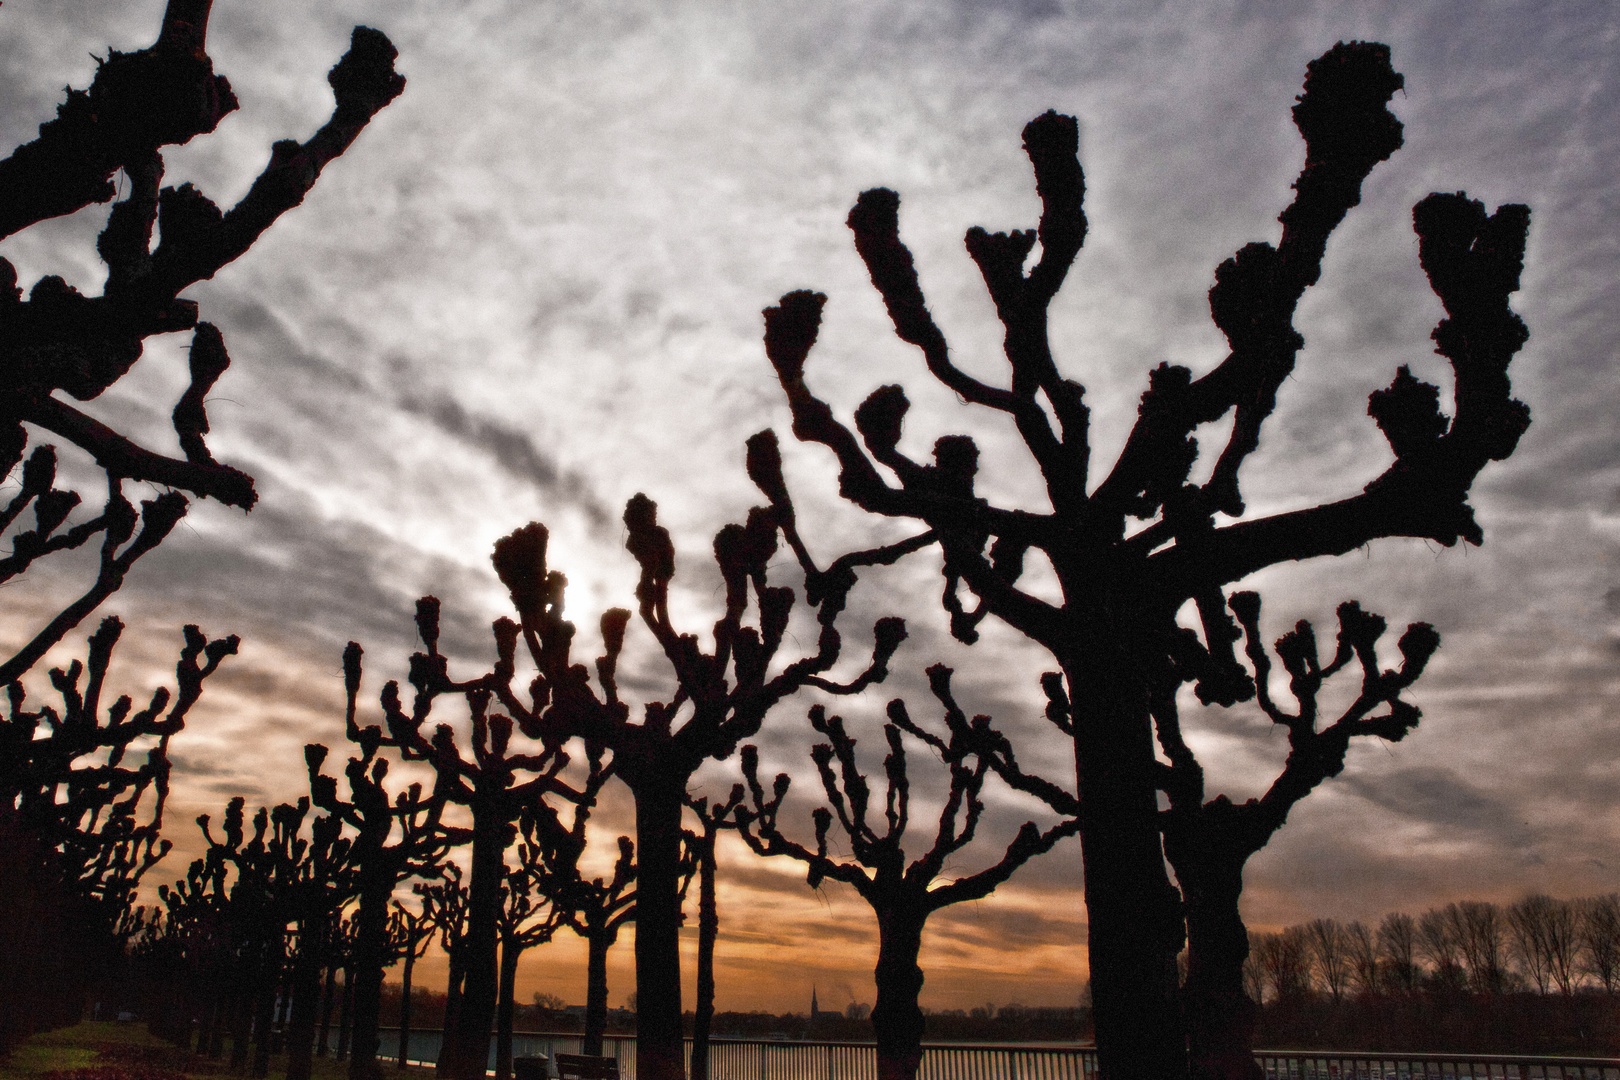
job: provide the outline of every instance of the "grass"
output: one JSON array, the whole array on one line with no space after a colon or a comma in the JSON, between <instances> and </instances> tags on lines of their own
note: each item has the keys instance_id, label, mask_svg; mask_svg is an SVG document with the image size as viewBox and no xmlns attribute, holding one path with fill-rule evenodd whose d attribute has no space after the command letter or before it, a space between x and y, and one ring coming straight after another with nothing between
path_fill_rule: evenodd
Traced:
<instances>
[{"instance_id":1,"label":"grass","mask_svg":"<svg viewBox=\"0 0 1620 1080\"><path fill-rule=\"evenodd\" d=\"M178 1048L151 1035L142 1022L85 1021L73 1027L38 1034L17 1047L8 1059L0 1061L0 1080L217 1080L246 1074L232 1073L226 1062L213 1060ZM349 1062L317 1057L314 1063L313 1080L346 1080ZM383 1065L385 1078L403 1076L408 1080L421 1080L434 1074L431 1068L412 1066L402 1074L387 1061ZM268 1080L285 1080L286 1055L272 1058Z\"/></svg>"}]
</instances>

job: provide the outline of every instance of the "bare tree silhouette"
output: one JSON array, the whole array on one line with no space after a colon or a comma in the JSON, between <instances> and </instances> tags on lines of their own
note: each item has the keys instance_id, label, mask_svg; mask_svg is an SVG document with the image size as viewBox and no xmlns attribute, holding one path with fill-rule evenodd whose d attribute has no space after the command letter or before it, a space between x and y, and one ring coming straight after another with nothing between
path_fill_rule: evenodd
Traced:
<instances>
[{"instance_id":1,"label":"bare tree silhouette","mask_svg":"<svg viewBox=\"0 0 1620 1080\"><path fill-rule=\"evenodd\" d=\"M563 925L587 941L587 990L581 1053L601 1055L608 1010L607 956L625 925L636 919L637 875L634 843L625 835L617 839L617 856L608 877L590 876L581 864L587 850L587 829L595 799L574 805L571 825L564 831L558 819L543 807L525 813L519 824L526 842L519 845L533 893L549 902L549 918L534 932L548 939ZM599 744L588 744L595 791L612 771L601 764ZM684 880L679 894L685 898Z\"/></svg>"},{"instance_id":2,"label":"bare tree silhouette","mask_svg":"<svg viewBox=\"0 0 1620 1080\"><path fill-rule=\"evenodd\" d=\"M543 885L553 897L566 925L587 942L587 990L581 1053L589 1055L601 1055L608 1011L607 957L625 924L635 921L637 912L637 868L634 845L629 837L622 836L618 838L618 854L609 877L586 878L575 863L564 880L554 878Z\"/></svg>"},{"instance_id":3,"label":"bare tree silhouette","mask_svg":"<svg viewBox=\"0 0 1620 1080\"><path fill-rule=\"evenodd\" d=\"M1466 963L1468 982L1476 994L1499 994L1503 988L1507 925L1503 912L1493 903L1476 901L1464 901L1447 905L1445 912Z\"/></svg>"},{"instance_id":4,"label":"bare tree silhouette","mask_svg":"<svg viewBox=\"0 0 1620 1080\"><path fill-rule=\"evenodd\" d=\"M1611 893L1587 899L1583 905L1581 948L1584 971L1598 979L1606 992L1613 994L1620 988L1620 894Z\"/></svg>"},{"instance_id":5,"label":"bare tree silhouette","mask_svg":"<svg viewBox=\"0 0 1620 1080\"><path fill-rule=\"evenodd\" d=\"M447 992L442 1029L446 1034L454 1029L459 1012L466 965L467 891L460 866L453 862L446 862L440 868L437 883L426 882L415 884L414 891L421 897L423 917L431 921L439 933L440 944L448 959ZM445 1062L449 1039L441 1038L440 1054L436 1066Z\"/></svg>"},{"instance_id":6,"label":"bare tree silhouette","mask_svg":"<svg viewBox=\"0 0 1620 1080\"><path fill-rule=\"evenodd\" d=\"M8 708L0 725L0 891L13 915L0 928L0 954L11 958L0 978L0 1048L33 1031L77 1020L89 986L109 971L126 938L116 931L144 874L171 849L160 836L169 778L168 745L199 697L203 682L239 644L235 636L209 642L196 626L185 627L186 643L176 667L177 692L160 686L140 710L126 694L102 708L108 665L124 626L116 617L107 617L88 641L88 667L77 660L50 673L61 704L31 709L21 682L8 685ZM125 756L144 741L149 747L142 765L125 765Z\"/></svg>"},{"instance_id":7,"label":"bare tree silhouette","mask_svg":"<svg viewBox=\"0 0 1620 1080\"><path fill-rule=\"evenodd\" d=\"M395 1067L402 1072L407 1069L412 1013L412 978L415 964L425 953L437 928L425 911L414 912L396 900L390 922L390 938L397 943L402 961L402 991L400 1008L399 1047Z\"/></svg>"},{"instance_id":8,"label":"bare tree silhouette","mask_svg":"<svg viewBox=\"0 0 1620 1080\"><path fill-rule=\"evenodd\" d=\"M510 626L509 658L520 631L538 671L527 706L508 690L500 700L527 729L570 732L612 751L614 772L632 790L636 809L636 885L637 1069L649 1080L685 1080L678 939L684 879L690 877L681 823L691 777L706 760L728 758L740 740L756 734L769 709L806 686L837 694L856 693L885 676L887 661L905 635L899 619L877 621L871 664L847 684L825 677L841 656L842 638L836 624L861 566L889 563L922 545L916 541L846 555L820 571L799 538L789 510L755 508L744 525L729 524L716 535L714 553L725 585L725 612L713 629L714 652L705 654L696 636L678 632L669 617L668 593L675 570L674 547L650 499L638 493L626 506L627 547L640 565L639 610L675 675L675 690L668 701L646 703L642 723L632 723L617 687L617 665L631 613L613 608L600 619L605 653L595 664L599 692L591 688L587 668L569 662L574 626L562 619L564 577L546 566L548 532L535 522L498 543L494 563L521 619L521 627ZM777 550L777 532L788 537L805 576L805 593L820 626L816 651L768 674L783 642L795 596L792 589L768 584L767 563ZM774 436L749 440L748 472L762 488L781 487L780 460ZM760 626L744 626L751 586Z\"/></svg>"},{"instance_id":9,"label":"bare tree silhouette","mask_svg":"<svg viewBox=\"0 0 1620 1080\"><path fill-rule=\"evenodd\" d=\"M714 961L719 921L716 887L716 847L719 830L736 828L744 794L741 787L734 789L728 801L711 805L706 797L688 797L688 806L698 818L700 831L693 834L699 890L699 924L692 1045L688 1080L709 1080L709 1048L714 1011L715 989Z\"/></svg>"},{"instance_id":10,"label":"bare tree silhouette","mask_svg":"<svg viewBox=\"0 0 1620 1080\"><path fill-rule=\"evenodd\" d=\"M899 699L889 703L890 723L883 725L889 753L885 758L884 830L880 833L867 818L872 792L855 758L855 740L848 735L842 717L828 715L819 704L809 711L813 729L828 739L811 750L830 809L819 806L813 813L816 841L814 851L786 837L778 827L779 808L792 783L786 774L777 775L770 798L758 781L758 748L745 745L741 759L751 801L738 810L740 835L761 856L787 855L809 865L808 882L814 888L828 878L851 885L873 909L879 927L879 954L875 972L877 998L871 1014L880 1080L913 1080L921 1063L924 1016L918 1001L925 975L917 962L927 918L946 905L985 898L1027 860L1050 849L1057 840L1078 832L1079 822L1072 818L1042 832L1032 821L1024 824L995 865L936 887L948 859L972 842L985 807L980 794L992 764L972 749L973 737L964 725L953 724L947 741L913 723ZM902 732L912 735L941 756L951 776L930 849L908 865L902 845L910 820L911 787ZM835 819L848 839L854 862L841 861L829 856L829 833Z\"/></svg>"},{"instance_id":11,"label":"bare tree silhouette","mask_svg":"<svg viewBox=\"0 0 1620 1080\"><path fill-rule=\"evenodd\" d=\"M1310 967L1335 1005L1342 1001L1351 974L1350 957L1344 926L1335 919L1319 918L1305 924L1305 930Z\"/></svg>"},{"instance_id":12,"label":"bare tree silhouette","mask_svg":"<svg viewBox=\"0 0 1620 1080\"><path fill-rule=\"evenodd\" d=\"M342 918L342 911L361 886L354 858L354 840L342 836L343 820L330 813L313 821L309 846L283 852L275 867L276 880L272 888L283 895L286 915L296 924L295 947L285 978L286 998L290 998L290 1011L282 1035L288 1058L287 1080L308 1080L312 1070L322 992L321 974L333 962L334 938ZM290 844L301 844L295 835Z\"/></svg>"},{"instance_id":13,"label":"bare tree silhouette","mask_svg":"<svg viewBox=\"0 0 1620 1080\"><path fill-rule=\"evenodd\" d=\"M354 916L354 1031L349 1073L352 1080L376 1080L382 1073L376 1057L380 1048L380 1002L384 968L394 959L389 929L390 907L395 889L410 877L433 873L452 846L474 838L470 831L447 827L441 818L450 793L442 772L433 791L425 796L420 784L412 784L391 799L384 785L389 767L388 759L377 756L385 740L379 726L360 727L356 720L362 656L361 647L351 642L343 655L347 698L345 732L350 741L358 744L362 756L349 759L345 769L351 798L346 803L338 797L336 780L319 772L329 751L320 743L305 746L313 803L357 832L350 854L359 904ZM288 1080L307 1080L306 1076L289 1075Z\"/></svg>"},{"instance_id":14,"label":"bare tree silhouette","mask_svg":"<svg viewBox=\"0 0 1620 1080\"><path fill-rule=\"evenodd\" d=\"M901 339L920 348L930 373L965 401L1009 416L1041 472L1052 509L1047 514L995 507L974 492L979 449L965 436L939 439L932 464L915 462L898 449L909 401L898 386L880 387L855 412L852 432L806 384L805 362L818 334L824 296L794 291L765 312L765 347L791 406L795 436L830 448L840 464L840 494L871 513L923 521L944 552L945 602L956 637L972 643L980 621L992 614L1050 651L1062 671L1051 687L1076 745L1095 1022L1103 1074L1111 1079L1183 1077L1189 1070L1189 1019L1198 1075L1252 1075L1252 1061L1231 1050L1247 1014L1240 973L1248 936L1227 922L1213 963L1192 965L1185 1011L1178 990L1176 961L1201 884L1170 885L1158 793L1180 793L1186 818L1217 822L1227 813L1217 800L1193 815L1188 799L1203 786L1197 760L1180 753L1167 770L1156 759L1154 743L1176 748L1175 689L1192 682L1202 702L1229 705L1255 697L1256 677L1233 652L1243 634L1229 612L1224 588L1269 565L1348 552L1381 536L1423 537L1445 545L1484 540L1466 497L1484 464L1509 456L1528 423L1528 408L1512 399L1505 368L1528 334L1506 301L1518 285L1529 214L1523 206L1503 206L1493 216L1463 194L1429 196L1413 211L1421 263L1448 313L1433 336L1455 372L1455 416L1440 413L1437 390L1403 369L1368 405L1394 452L1394 462L1359 494L1299 511L1247 518L1239 478L1304 341L1291 323L1300 298L1319 278L1327 238L1359 199L1362 179L1402 144L1401 126L1386 104L1403 83L1382 44L1341 44L1311 64L1293 115L1307 151L1278 245L1251 243L1217 268L1209 306L1232 352L1205 376L1165 363L1152 371L1135 425L1111 471L1093 484L1084 388L1060 373L1047 340L1047 309L1079 251L1086 232L1076 121L1047 112L1023 131L1043 209L1038 229L992 234L974 227L965 239L1003 323L1011 386L993 386L956 367L925 303L910 253L898 237L898 196L882 188L863 193L848 217L855 242ZM1199 428L1231 416L1231 430L1206 483L1189 483ZM1049 560L1063 595L1051 603L1017 586L1031 550ZM1176 623L1187 606L1197 613L1201 634ZM1038 240L1040 259L1024 270Z\"/></svg>"},{"instance_id":15,"label":"bare tree silhouette","mask_svg":"<svg viewBox=\"0 0 1620 1080\"><path fill-rule=\"evenodd\" d=\"M1417 922L1408 914L1397 912L1386 915L1381 921L1377 933L1377 946L1379 962L1386 984L1395 990L1409 994L1416 990L1420 969L1417 963L1418 937Z\"/></svg>"},{"instance_id":16,"label":"bare tree silhouette","mask_svg":"<svg viewBox=\"0 0 1620 1080\"><path fill-rule=\"evenodd\" d=\"M219 1059L231 1022L241 928L238 924L240 905L233 902L226 885L228 865L219 858L195 859L183 879L156 887L160 905L151 909L137 908L134 913L141 926L128 947L134 984L123 1001L146 1020L149 1032L182 1048L191 1048L195 1022L195 1052Z\"/></svg>"},{"instance_id":17,"label":"bare tree silhouette","mask_svg":"<svg viewBox=\"0 0 1620 1080\"><path fill-rule=\"evenodd\" d=\"M1302 996L1309 992L1310 974L1309 948L1307 936L1302 927L1292 927L1280 933L1258 935L1256 952L1263 978L1275 1000L1291 1000Z\"/></svg>"},{"instance_id":18,"label":"bare tree silhouette","mask_svg":"<svg viewBox=\"0 0 1620 1080\"><path fill-rule=\"evenodd\" d=\"M342 974L343 981L335 996L327 996L328 1006L335 1004L338 1010L338 1031L332 1054L339 1061L346 1059L350 1053L353 1030L355 987L355 921L352 914L344 914L333 929L333 948L331 962L334 969Z\"/></svg>"},{"instance_id":19,"label":"bare tree silhouette","mask_svg":"<svg viewBox=\"0 0 1620 1080\"><path fill-rule=\"evenodd\" d=\"M338 100L331 120L306 143L276 142L268 165L238 205L223 213L191 184L162 189L162 149L211 131L237 104L226 78L214 74L204 47L210 0L170 0L156 44L135 53L110 52L87 91L70 90L55 119L41 125L40 136L0 163L0 237L115 196L114 172L130 178L130 195L113 206L97 248L109 271L102 296L86 297L54 275L40 279L24 302L13 265L0 258L0 359L0 464L8 474L23 457L27 423L49 431L89 454L108 476L108 496L101 516L61 531L80 496L53 488L54 450L43 445L31 456L23 487L2 518L8 527L31 501L35 505L36 527L14 536L12 556L0 562L0 581L20 573L39 558L103 537L98 575L90 587L0 667L0 683L11 683L121 584L134 561L157 544L186 511L185 491L247 509L256 499L251 477L214 460L206 445L205 395L229 364L222 337L180 293L243 254L282 213L299 204L326 164L344 152L374 114L401 92L405 80L392 70L395 51L383 33L357 26L348 51L327 77ZM174 408L173 423L184 458L170 458L144 448L54 396L92 400L129 371L150 335L193 329L190 385ZM149 481L173 490L143 505L138 519L123 493L124 481Z\"/></svg>"},{"instance_id":20,"label":"bare tree silhouette","mask_svg":"<svg viewBox=\"0 0 1620 1080\"><path fill-rule=\"evenodd\" d=\"M245 800L238 796L228 803L220 838L214 836L209 815L198 816L208 846L205 873L213 882L211 898L219 908L229 944L223 959L231 972L222 980L229 989L227 1028L232 1039L231 1067L255 1077L267 1076L276 1033L272 1030L277 996L303 997L302 1009L308 1010L319 995L319 972L337 950L339 910L352 893L352 876L347 869L350 841L341 836L341 822L329 816L314 820L308 839L301 834L310 808L309 798L256 811L251 838L245 830ZM251 1038L253 1057L247 1058Z\"/></svg>"},{"instance_id":21,"label":"bare tree silhouette","mask_svg":"<svg viewBox=\"0 0 1620 1080\"><path fill-rule=\"evenodd\" d=\"M345 915L339 915L330 929L331 936L320 1008L320 1021L315 1052L317 1057L335 1056L341 1058L347 1050L346 1036L352 985L351 972L353 949L353 919ZM338 1037L334 1040L331 1031L334 1012L338 1013L339 1023ZM337 980L340 971L343 975L343 984L339 986Z\"/></svg>"},{"instance_id":22,"label":"bare tree silhouette","mask_svg":"<svg viewBox=\"0 0 1620 1080\"><path fill-rule=\"evenodd\" d=\"M1363 923L1316 919L1290 927L1281 934L1256 935L1251 960L1272 962L1291 940L1300 962L1293 992L1271 993L1262 1011L1259 1034L1265 1045L1324 1050L1354 1045L1372 1051L1552 1054L1611 1054L1616 1039L1611 998L1579 969L1576 949L1595 898L1567 900L1532 894L1509 906L1468 900L1431 909L1421 920L1396 911L1381 920L1376 950L1373 935Z\"/></svg>"},{"instance_id":23,"label":"bare tree silhouette","mask_svg":"<svg viewBox=\"0 0 1620 1080\"><path fill-rule=\"evenodd\" d=\"M1374 932L1364 922L1354 920L1344 926L1349 966L1349 983L1354 993L1363 997L1379 993L1381 989L1378 956Z\"/></svg>"},{"instance_id":24,"label":"bare tree silhouette","mask_svg":"<svg viewBox=\"0 0 1620 1080\"><path fill-rule=\"evenodd\" d=\"M1431 965L1434 978L1441 988L1459 992L1465 987L1467 971L1464 961L1458 930L1444 908L1426 910L1416 921L1416 954Z\"/></svg>"},{"instance_id":25,"label":"bare tree silhouette","mask_svg":"<svg viewBox=\"0 0 1620 1080\"><path fill-rule=\"evenodd\" d=\"M1165 850L1184 895L1188 937L1188 968L1184 993L1195 1073L1234 1078L1256 1075L1252 1049L1257 1004L1244 995L1240 977L1249 939L1239 911L1244 865L1284 824L1290 809L1325 780L1342 772L1351 739L1363 735L1398 741L1420 720L1419 710L1399 696L1420 676L1439 639L1428 624L1412 624L1398 642L1404 663L1398 671L1380 669L1376 646L1385 631L1385 621L1352 603L1340 604L1337 651L1324 666L1311 625L1302 620L1274 646L1288 673L1298 712L1289 713L1274 701L1268 689L1271 667L1258 628L1261 601L1255 593L1237 592L1228 604L1243 630L1256 698L1264 715L1288 731L1290 752L1283 768L1263 797L1237 805L1222 794L1206 802L1202 770L1182 736L1174 698L1176 686L1167 679L1153 707L1160 743L1171 763L1163 785L1171 806L1163 816ZM1306 927L1312 964L1335 1002L1340 999L1350 973L1343 925L1323 918ZM1360 692L1339 717L1318 730L1320 692L1325 682L1354 661L1361 667Z\"/></svg>"},{"instance_id":26,"label":"bare tree silhouette","mask_svg":"<svg viewBox=\"0 0 1620 1080\"><path fill-rule=\"evenodd\" d=\"M471 865L466 894L466 926L460 942L462 984L452 1027L448 1016L440 1065L456 1080L480 1080L485 1074L499 998L498 950L502 884L506 876L505 855L520 816L541 806L546 795L577 802L591 802L602 780L596 768L584 788L576 789L562 776L571 759L563 749L573 733L542 722L536 714L521 707L511 685L519 626L504 617L494 624L498 660L492 670L459 683L449 676L448 659L439 652L439 600L430 596L417 601L416 625L426 651L412 655L409 676L416 694L409 714L403 708L397 682L387 682L380 697L389 734L365 736L399 749L406 760L426 760L438 773L435 796L466 806L471 815ZM421 731L438 698L448 695L461 698L468 708L472 728L467 752L461 751L451 725L439 722L431 739ZM536 743L531 753L519 749L511 740L519 732ZM358 645L350 649L358 672Z\"/></svg>"},{"instance_id":27,"label":"bare tree silhouette","mask_svg":"<svg viewBox=\"0 0 1620 1080\"><path fill-rule=\"evenodd\" d=\"M527 838L517 843L517 866L508 869L501 901L501 993L496 1008L496 1080L512 1080L512 1027L517 1006L517 965L527 950L552 940L562 924L562 913L539 889L539 879L545 870L538 841L531 830Z\"/></svg>"}]
</instances>

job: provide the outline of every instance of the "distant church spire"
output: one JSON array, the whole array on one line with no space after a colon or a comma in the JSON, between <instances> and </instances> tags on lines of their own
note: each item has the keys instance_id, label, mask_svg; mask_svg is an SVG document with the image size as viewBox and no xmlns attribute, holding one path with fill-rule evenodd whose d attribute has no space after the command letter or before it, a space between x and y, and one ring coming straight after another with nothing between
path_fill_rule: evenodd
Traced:
<instances>
[{"instance_id":1,"label":"distant church spire","mask_svg":"<svg viewBox=\"0 0 1620 1080\"><path fill-rule=\"evenodd\" d=\"M819 1009L815 985L813 985L812 994L812 998L810 1006L810 1019L814 1020L818 1018L820 1010Z\"/></svg>"}]
</instances>

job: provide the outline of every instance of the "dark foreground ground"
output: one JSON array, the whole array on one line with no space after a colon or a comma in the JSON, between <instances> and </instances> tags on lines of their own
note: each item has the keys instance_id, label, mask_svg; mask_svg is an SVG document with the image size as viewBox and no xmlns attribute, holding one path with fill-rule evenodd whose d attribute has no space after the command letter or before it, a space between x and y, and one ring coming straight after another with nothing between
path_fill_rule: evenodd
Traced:
<instances>
[{"instance_id":1,"label":"dark foreground ground","mask_svg":"<svg viewBox=\"0 0 1620 1080\"><path fill-rule=\"evenodd\" d=\"M17 1048L7 1061L0 1061L0 1080L216 1080L231 1075L227 1065L177 1048L148 1034L144 1023L86 1022L68 1028L36 1035ZM314 1080L346 1080L348 1062L319 1057L315 1062ZM413 1067L401 1073L389 1065L385 1073L417 1080L434 1075L431 1068ZM269 1080L284 1080L286 1061L283 1057L272 1058Z\"/></svg>"}]
</instances>

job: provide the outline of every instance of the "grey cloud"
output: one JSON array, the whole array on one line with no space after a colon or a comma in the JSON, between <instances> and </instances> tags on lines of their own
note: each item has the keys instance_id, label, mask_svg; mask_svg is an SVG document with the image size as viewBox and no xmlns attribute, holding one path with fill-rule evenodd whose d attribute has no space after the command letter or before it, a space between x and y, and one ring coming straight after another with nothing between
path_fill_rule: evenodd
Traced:
<instances>
[{"instance_id":1,"label":"grey cloud","mask_svg":"<svg viewBox=\"0 0 1620 1080\"><path fill-rule=\"evenodd\" d=\"M442 616L446 652L477 656L488 651L488 624L464 597L486 595L493 575L475 576L461 565L426 557L391 540L361 522L322 519L288 492L277 492L252 513L251 529L240 531L182 531L143 559L121 596L142 596L169 606L205 613L212 630L235 629L292 644L297 651L338 655L348 639L383 644L399 652L414 646L414 600L423 593L436 590L447 597Z\"/></svg>"},{"instance_id":2,"label":"grey cloud","mask_svg":"<svg viewBox=\"0 0 1620 1080\"><path fill-rule=\"evenodd\" d=\"M202 785L204 790L233 797L240 796L246 799L251 804L256 800L261 800L266 798L265 790L257 784L246 783L238 779L222 779L216 781L212 781Z\"/></svg>"},{"instance_id":3,"label":"grey cloud","mask_svg":"<svg viewBox=\"0 0 1620 1080\"><path fill-rule=\"evenodd\" d=\"M957 0L957 6L967 15L1005 14L1019 19L1036 20L1056 17L1065 14L1064 5L1058 0Z\"/></svg>"},{"instance_id":4,"label":"grey cloud","mask_svg":"<svg viewBox=\"0 0 1620 1080\"><path fill-rule=\"evenodd\" d=\"M534 483L546 492L580 508L598 531L606 531L613 519L613 513L590 488L586 479L577 473L560 469L556 461L537 447L530 434L514 426L487 416L474 416L450 397L429 398L406 396L401 403L405 411L427 418L444 432L486 451L504 469L517 479Z\"/></svg>"},{"instance_id":5,"label":"grey cloud","mask_svg":"<svg viewBox=\"0 0 1620 1080\"><path fill-rule=\"evenodd\" d=\"M1023 908L1006 911L987 910L976 905L955 905L941 909L930 918L929 929L937 937L953 937L970 946L985 948L1012 949L1063 940L1084 941L1088 925L1084 917L1084 907L1077 895L1071 899L1071 917L1052 910L1044 913Z\"/></svg>"},{"instance_id":6,"label":"grey cloud","mask_svg":"<svg viewBox=\"0 0 1620 1080\"><path fill-rule=\"evenodd\" d=\"M1535 833L1516 807L1462 780L1448 770L1435 767L1407 767L1385 772L1375 778L1353 775L1345 777L1344 784L1349 790L1372 803L1406 817L1458 836L1480 836L1494 845L1523 850L1535 842Z\"/></svg>"},{"instance_id":7,"label":"grey cloud","mask_svg":"<svg viewBox=\"0 0 1620 1080\"><path fill-rule=\"evenodd\" d=\"M240 334L255 355L286 376L285 368L292 368L303 378L314 377L322 383L352 392L371 392L374 388L349 369L305 348L294 336L284 318L259 298L232 292L224 292L210 307L208 317L216 318L228 325L234 336Z\"/></svg>"},{"instance_id":8,"label":"grey cloud","mask_svg":"<svg viewBox=\"0 0 1620 1080\"><path fill-rule=\"evenodd\" d=\"M1395 858L1371 844L1349 836L1341 824L1329 825L1330 833L1293 823L1250 863L1243 902L1244 918L1254 928L1277 928L1321 916L1376 922L1388 911L1418 912L1440 899L1487 896L1477 885L1495 875L1478 873L1478 866L1438 865L1419 857ZM1442 887L1434 878L1441 873L1448 879Z\"/></svg>"},{"instance_id":9,"label":"grey cloud","mask_svg":"<svg viewBox=\"0 0 1620 1080\"><path fill-rule=\"evenodd\" d=\"M171 750L166 754L174 772L183 775L202 777L225 775L228 771L218 764L187 753L184 754Z\"/></svg>"}]
</instances>

